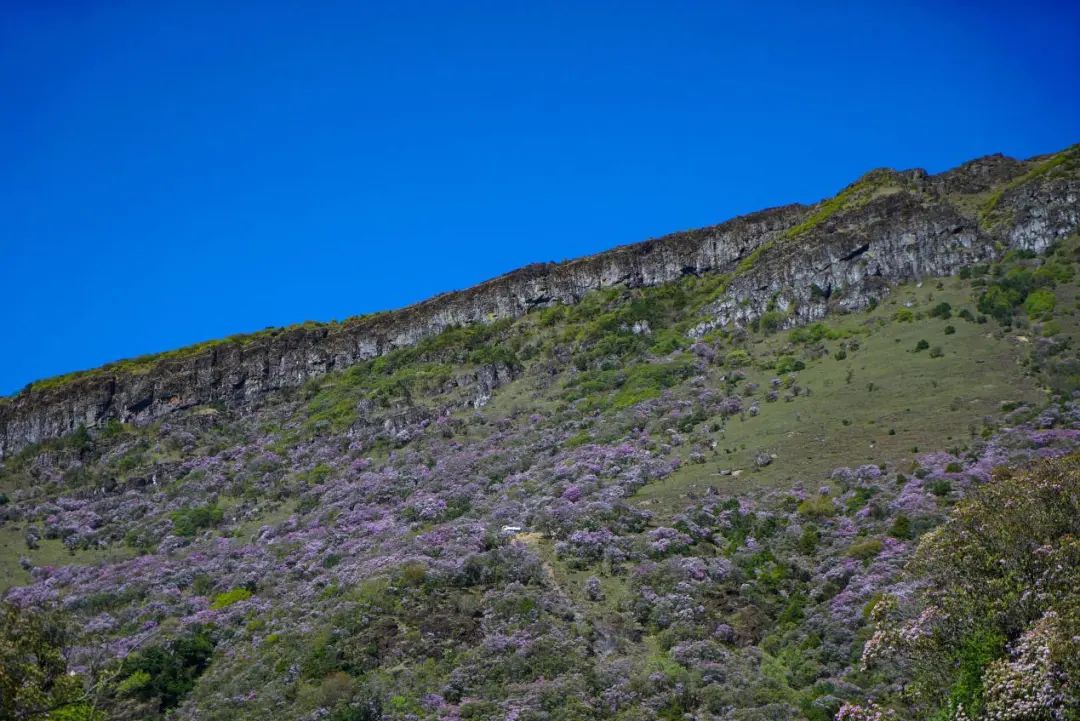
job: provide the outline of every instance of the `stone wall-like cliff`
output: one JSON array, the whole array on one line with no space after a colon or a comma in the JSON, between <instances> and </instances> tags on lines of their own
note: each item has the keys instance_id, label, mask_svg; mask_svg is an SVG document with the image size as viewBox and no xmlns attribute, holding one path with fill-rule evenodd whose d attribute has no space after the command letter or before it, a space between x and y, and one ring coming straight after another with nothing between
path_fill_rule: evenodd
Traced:
<instances>
[{"instance_id":1,"label":"stone wall-like cliff","mask_svg":"<svg viewBox=\"0 0 1080 721\"><path fill-rule=\"evenodd\" d=\"M563 263L534 264L462 291L443 294L404 309L329 325L307 325L272 331L144 361L133 369L120 364L29 387L15 396L0 400L0 459L32 443L114 419L144 423L179 409L207 403L245 404L257 400L270 391L298 386L308 380L433 335L451 326L513 317L555 302L574 303L589 291L610 286L646 286L667 283L687 274L726 273L732 277L726 294L710 309L711 320L697 330L754 320L770 309L782 311L788 326L815 319L832 310L860 309L887 293L890 283L954 273L963 266L994 258L1009 247L1041 250L1080 227L1080 150L1075 147L1057 154L1022 162L994 155L932 177L921 171L874 171L836 196L813 207L794 205L758 212L707 228L675 234Z\"/></svg>"}]
</instances>

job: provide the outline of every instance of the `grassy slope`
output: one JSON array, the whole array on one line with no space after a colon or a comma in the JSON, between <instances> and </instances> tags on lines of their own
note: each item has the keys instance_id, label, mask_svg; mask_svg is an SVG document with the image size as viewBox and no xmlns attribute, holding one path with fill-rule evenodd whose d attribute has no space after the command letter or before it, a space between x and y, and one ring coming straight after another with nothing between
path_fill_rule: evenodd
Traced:
<instances>
[{"instance_id":1,"label":"grassy slope","mask_svg":"<svg viewBox=\"0 0 1080 721\"><path fill-rule=\"evenodd\" d=\"M913 310L926 309L939 302L948 302L957 310L973 307L971 284L956 278L923 284L902 286L874 312L828 319L839 330L866 330L867 335L855 335L861 348L839 361L830 356L808 362L797 381L812 392L795 400L761 404L759 417L730 421L722 431L712 434L718 445L719 456L701 465L685 465L662 484L647 486L637 495L643 503L665 505L666 501L679 502L685 492L711 485L726 493L820 477L836 466L885 460L901 467L910 463L916 447L925 450L962 444L972 431L981 431L984 421L997 415L1003 401L1035 402L1046 396L1034 380L1024 375L1019 363L1027 352L1020 332L1001 335L997 323L976 324L953 316L949 321L930 317L904 324L890 320L896 309L911 304ZM775 355L787 342L786 334L754 339L753 352L756 357ZM749 379L765 387L776 374L772 370L746 369ZM912 352L921 338L944 350L942 358L931 358L928 351ZM752 459L759 450L778 455L772 464L758 470ZM1077 332L1076 317L1060 315L1067 335ZM840 341L824 341L831 352L839 348ZM737 476L719 476L720 470L741 471ZM957 330L950 336L943 332L949 324Z\"/></svg>"}]
</instances>

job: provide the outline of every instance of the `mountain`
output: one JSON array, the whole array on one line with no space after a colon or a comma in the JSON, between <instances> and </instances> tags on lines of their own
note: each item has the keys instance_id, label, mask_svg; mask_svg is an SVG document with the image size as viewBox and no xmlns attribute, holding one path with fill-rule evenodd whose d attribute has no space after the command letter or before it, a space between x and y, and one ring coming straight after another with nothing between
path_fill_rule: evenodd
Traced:
<instances>
[{"instance_id":1,"label":"mountain","mask_svg":"<svg viewBox=\"0 0 1080 721\"><path fill-rule=\"evenodd\" d=\"M36 382L0 403L0 718L95 719L679 719L1074 718L1079 642L1080 402L1076 265L1080 256L1080 146L1024 161L990 155L945 172L874 170L820 204L777 208L567 262L539 264L396 311L238 336Z\"/></svg>"},{"instance_id":2,"label":"mountain","mask_svg":"<svg viewBox=\"0 0 1080 721\"><path fill-rule=\"evenodd\" d=\"M578 302L588 292L613 287L652 287L690 275L725 274L727 291L704 311L703 329L751 323L776 306L785 327L818 319L831 310L859 310L884 297L893 283L954 274L959 268L994 259L1007 249L1042 251L1080 225L1076 171L1078 149L1074 148L1024 162L997 155L979 159L933 177L922 171L874 170L830 199L810 207L794 205L760 212L705 229L675 234L564 263L534 264L461 292L447 293L398 311L350 319L338 324L308 324L205 343L167 353L122 361L98 369L32 383L24 392L0 405L0 457L32 443L106 421L147 422L176 410L213 402L246 404L273 390L299 386L307 380L411 344L455 326L515 318L537 308Z\"/></svg>"}]
</instances>

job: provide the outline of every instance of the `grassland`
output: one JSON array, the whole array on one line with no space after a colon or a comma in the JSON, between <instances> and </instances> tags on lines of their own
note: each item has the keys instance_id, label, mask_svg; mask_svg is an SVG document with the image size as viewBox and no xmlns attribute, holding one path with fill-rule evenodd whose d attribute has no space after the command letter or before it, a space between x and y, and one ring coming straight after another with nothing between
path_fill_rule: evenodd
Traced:
<instances>
[{"instance_id":1,"label":"grassland","mask_svg":"<svg viewBox=\"0 0 1080 721\"><path fill-rule=\"evenodd\" d=\"M897 308L928 309L936 303L947 302L957 309L973 307L971 285L957 278L938 282L898 287L888 301L870 313L830 318L830 325L839 331L850 331L860 347L839 361L834 356L843 341L825 341L830 355L806 362L808 367L798 373L798 384L810 391L791 400L760 404L758 417L728 421L722 430L711 434L717 445L717 456L702 464L686 464L664 483L645 487L637 496L641 503L660 506L679 501L684 493L712 486L726 493L820 477L838 465L887 461L901 468L911 464L916 451L965 445L970 437L1000 418L1002 403L1031 404L1046 400L1046 391L1022 367L1031 339L1021 331L1002 333L997 323L974 323L953 316L947 320L926 317L908 323L891 319ZM785 335L757 336L751 345L754 358L776 357L789 344ZM765 387L776 374L771 369L746 368L748 379ZM928 351L914 352L919 340L942 348L942 357L933 358ZM763 452L777 455L772 464L756 469L753 456ZM1076 317L1068 314L1066 335L1077 333ZM1058 292L1067 298L1074 291L1064 288ZM949 325L956 331L948 336L944 331Z\"/></svg>"}]
</instances>

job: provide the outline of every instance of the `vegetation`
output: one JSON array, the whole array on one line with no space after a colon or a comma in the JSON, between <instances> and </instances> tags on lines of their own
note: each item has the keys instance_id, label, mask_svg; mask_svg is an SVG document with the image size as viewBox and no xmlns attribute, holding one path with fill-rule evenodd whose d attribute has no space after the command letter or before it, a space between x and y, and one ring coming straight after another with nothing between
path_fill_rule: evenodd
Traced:
<instances>
[{"instance_id":1,"label":"vegetation","mask_svg":"<svg viewBox=\"0 0 1080 721\"><path fill-rule=\"evenodd\" d=\"M82 682L78 675L68 674L67 663L62 652L67 635L63 620L54 613L28 611L9 604L1 604L0 609L0 718L37 720L52 719L82 719L90 721L101 718L85 701Z\"/></svg>"},{"instance_id":2,"label":"vegetation","mask_svg":"<svg viewBox=\"0 0 1080 721\"><path fill-rule=\"evenodd\" d=\"M190 537L205 529L211 528L220 523L223 517L223 510L214 505L209 505L183 509L172 512L171 517L175 534Z\"/></svg>"},{"instance_id":3,"label":"vegetation","mask_svg":"<svg viewBox=\"0 0 1080 721\"><path fill-rule=\"evenodd\" d=\"M1011 252L959 276L894 287L873 308L778 332L796 317L781 293L742 308L759 322L717 328L712 311L732 278L690 275L656 288L608 288L510 320L457 328L243 407L188 408L149 425L107 424L29 447L0 464L0 580L7 605L0 629L0 703L4 719L160 719L501 720L778 719L1069 719L1077 675L1077 528L1080 467L1080 359L1072 341L1080 331L1073 237L1043 253ZM886 173L813 210L800 234L908 182Z\"/></svg>"},{"instance_id":4,"label":"vegetation","mask_svg":"<svg viewBox=\"0 0 1080 721\"><path fill-rule=\"evenodd\" d=\"M1074 145L1039 162L1026 173L994 190L984 202L979 211L981 220L984 224L993 225L996 220L1000 220L997 211L1002 198L1010 191L1044 177L1074 173L1080 166L1080 145Z\"/></svg>"},{"instance_id":5,"label":"vegetation","mask_svg":"<svg viewBox=\"0 0 1080 721\"><path fill-rule=\"evenodd\" d=\"M149 703L159 711L165 711L175 707L193 689L198 678L206 669L213 655L215 644L208 629L197 628L164 646L155 646L138 652L124 660L116 692L121 697L127 697Z\"/></svg>"},{"instance_id":6,"label":"vegetation","mask_svg":"<svg viewBox=\"0 0 1080 721\"><path fill-rule=\"evenodd\" d=\"M909 674L916 682L902 697L922 715L939 709L951 717L962 709L968 718L1029 718L1034 711L1050 714L1069 705L1069 679L1080 679L1080 585L1080 455L1039 464L1029 470L998 473L996 479L959 504L947 523L922 538L909 571L924 582L924 592L908 604L893 598L875 608L876 630L863 652L865 660Z\"/></svg>"}]
</instances>

